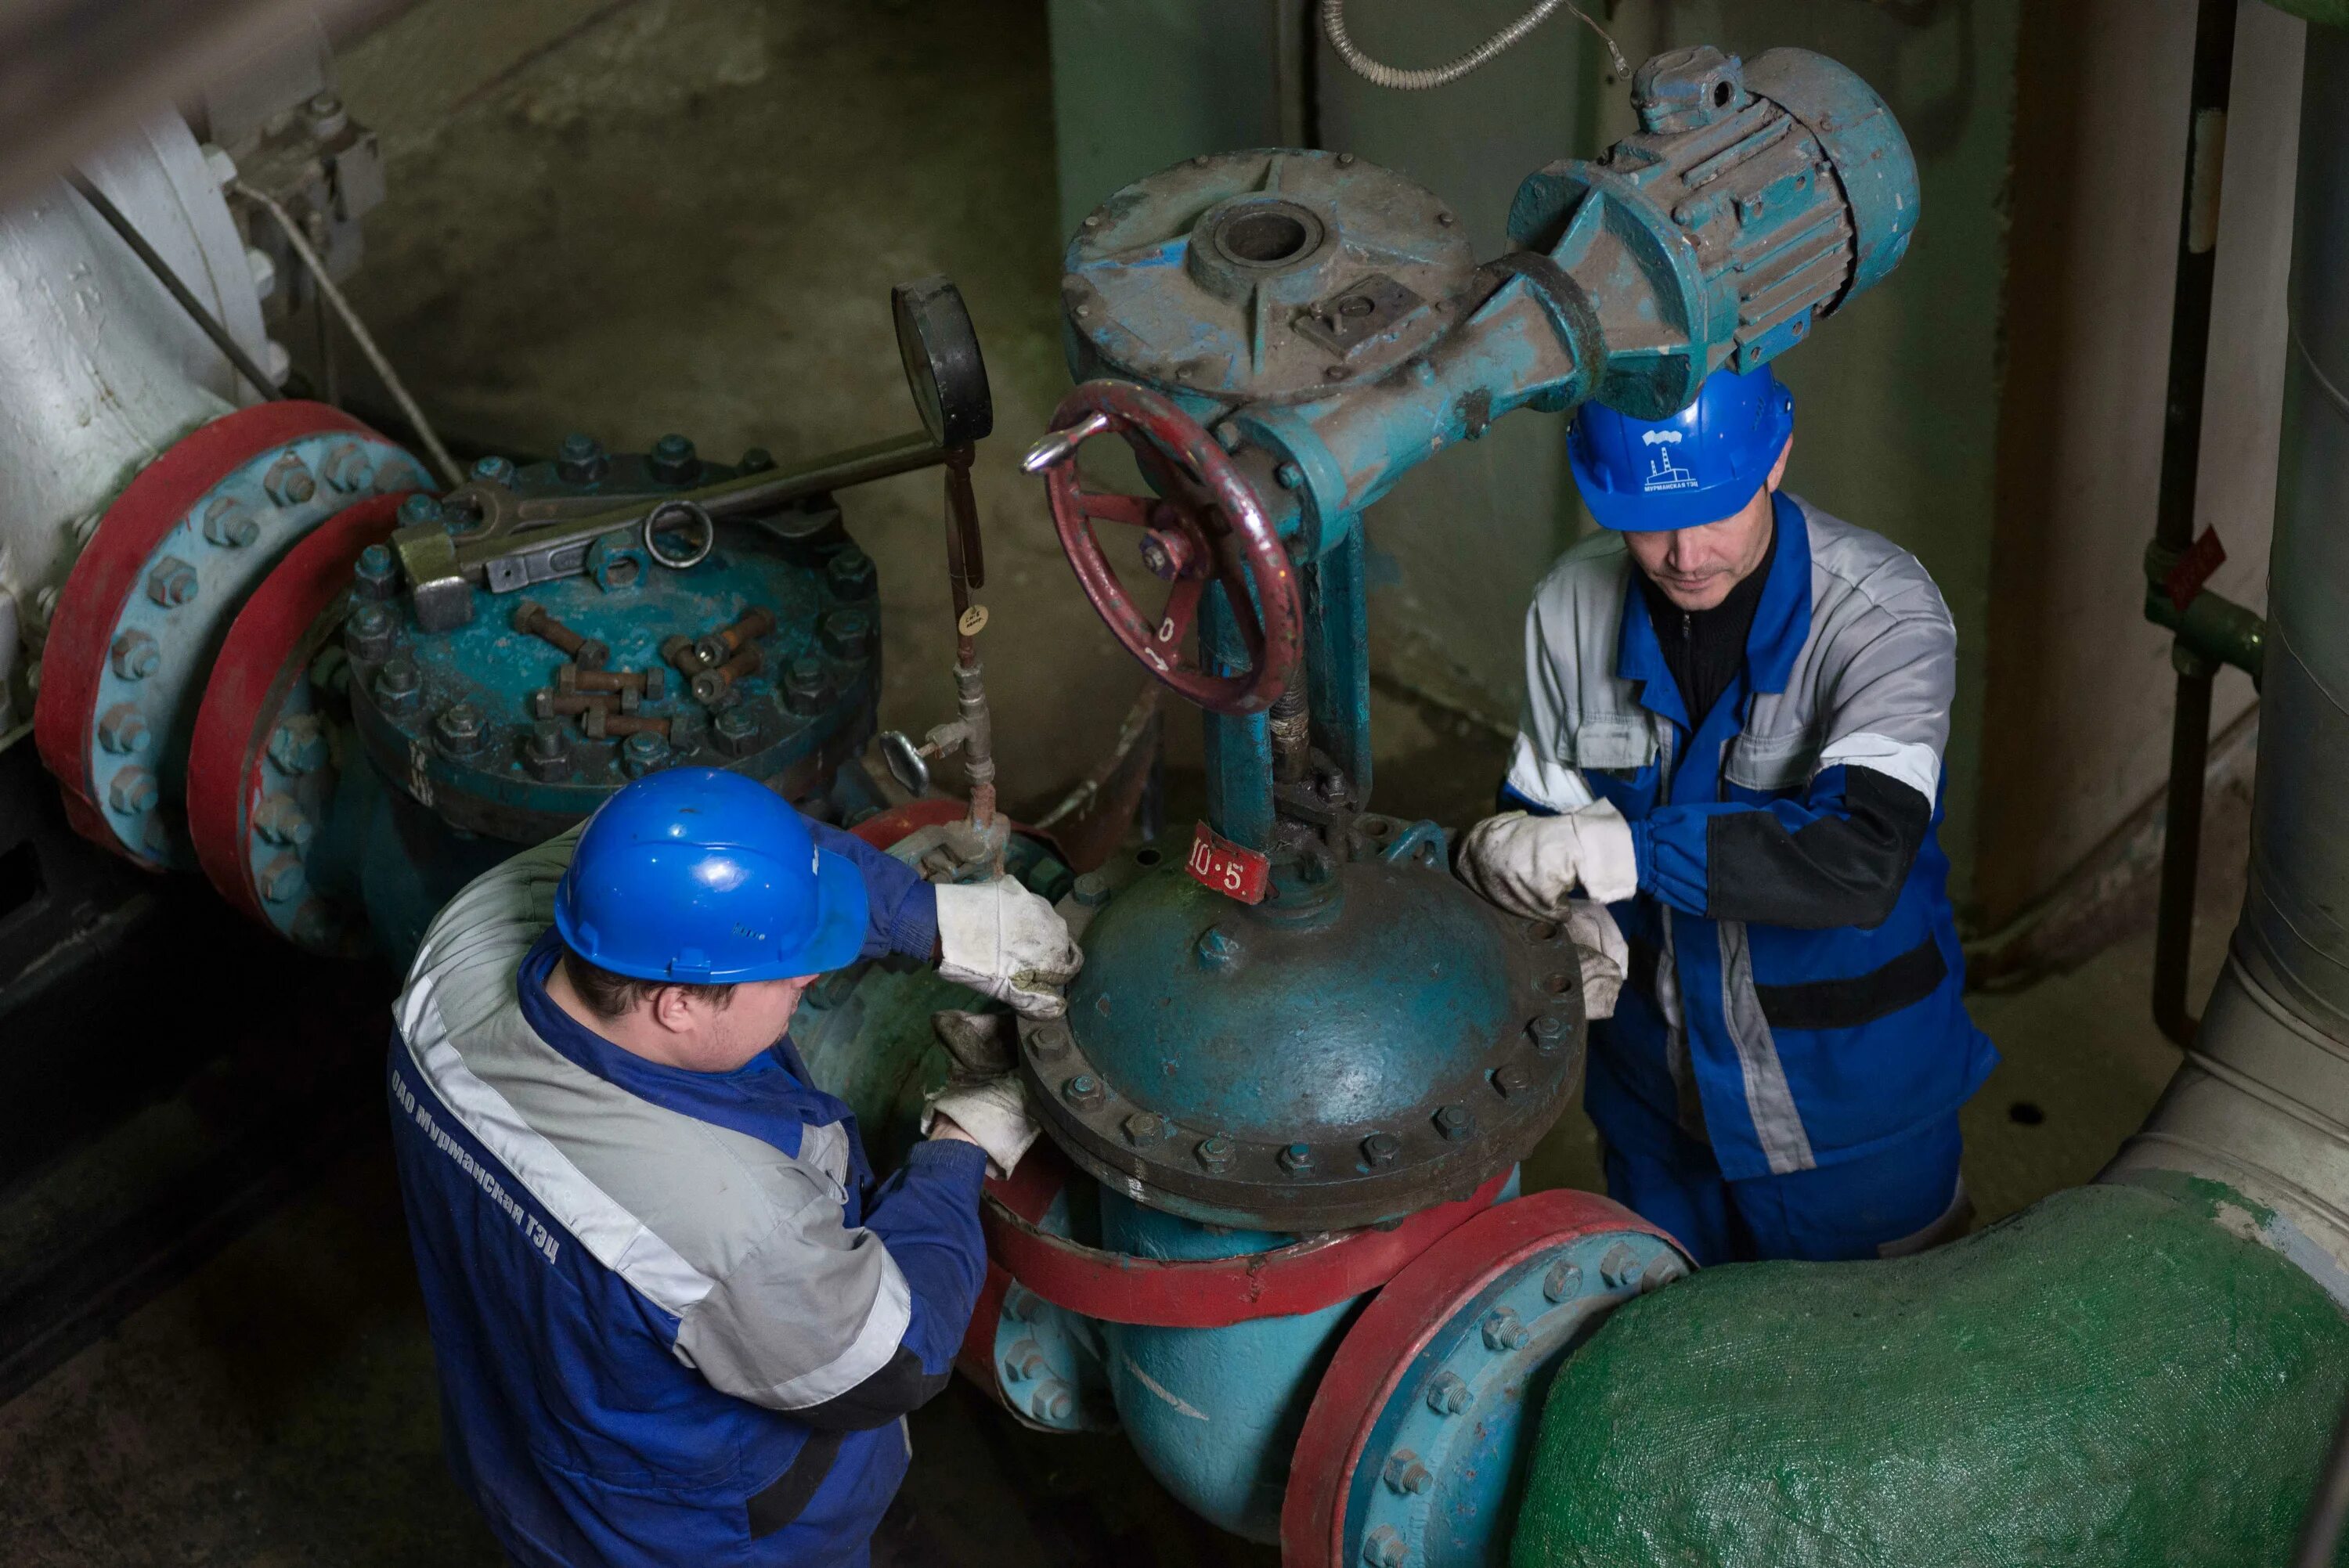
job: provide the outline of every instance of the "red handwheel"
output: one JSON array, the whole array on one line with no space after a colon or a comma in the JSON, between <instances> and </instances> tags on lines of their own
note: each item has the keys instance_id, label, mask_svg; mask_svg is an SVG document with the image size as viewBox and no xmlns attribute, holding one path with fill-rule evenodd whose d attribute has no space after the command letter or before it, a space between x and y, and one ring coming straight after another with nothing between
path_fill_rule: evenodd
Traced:
<instances>
[{"instance_id":1,"label":"red handwheel","mask_svg":"<svg viewBox=\"0 0 2349 1568\"><path fill-rule=\"evenodd\" d=\"M1231 716L1263 712L1280 696L1301 649L1303 614L1296 572L1258 496L1216 440L1172 399L1133 383L1097 379L1076 387L1056 409L1050 433L1030 451L1024 466L1045 478L1057 532L1080 584L1114 637L1165 686L1201 707ZM1134 448L1144 471L1169 492L1162 497L1097 491L1085 488L1077 470L1076 452L1085 440L1112 432ZM1207 587L1221 584L1249 662L1244 671L1216 674L1183 652ZM1164 609L1156 618L1145 617L1111 565L1094 527L1103 521L1136 529L1144 564L1172 586Z\"/></svg>"}]
</instances>

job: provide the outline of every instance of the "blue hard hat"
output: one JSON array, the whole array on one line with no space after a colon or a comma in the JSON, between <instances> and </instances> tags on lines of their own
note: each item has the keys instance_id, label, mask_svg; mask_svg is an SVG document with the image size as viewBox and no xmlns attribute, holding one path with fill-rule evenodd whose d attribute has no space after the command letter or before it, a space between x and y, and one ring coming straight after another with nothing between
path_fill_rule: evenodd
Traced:
<instances>
[{"instance_id":1,"label":"blue hard hat","mask_svg":"<svg viewBox=\"0 0 2349 1568\"><path fill-rule=\"evenodd\" d=\"M1595 402L1582 404L1569 430L1569 465L1588 509L1601 527L1623 531L1671 531L1714 522L1737 513L1764 483L1793 428L1793 398L1766 364L1743 375L1724 368L1710 375L1689 407L1662 420L1640 420Z\"/></svg>"},{"instance_id":2,"label":"blue hard hat","mask_svg":"<svg viewBox=\"0 0 2349 1568\"><path fill-rule=\"evenodd\" d=\"M603 969L633 978L705 984L730 984L808 975L841 967L859 957L867 926L867 896L862 873L851 861L816 847L806 820L788 803L754 780L719 769L680 768L648 775L609 797L588 821L555 894L554 923L565 944Z\"/></svg>"}]
</instances>

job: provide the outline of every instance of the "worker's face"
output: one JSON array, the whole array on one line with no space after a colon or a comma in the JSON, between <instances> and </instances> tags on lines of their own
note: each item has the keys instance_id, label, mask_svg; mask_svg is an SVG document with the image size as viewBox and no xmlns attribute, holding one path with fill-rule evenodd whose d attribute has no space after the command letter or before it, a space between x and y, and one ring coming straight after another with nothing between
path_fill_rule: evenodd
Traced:
<instances>
[{"instance_id":1,"label":"worker's face","mask_svg":"<svg viewBox=\"0 0 2349 1568\"><path fill-rule=\"evenodd\" d=\"M1772 498L1779 487L1791 449L1790 437L1761 488L1742 511L1712 523L1671 531L1626 531L1624 538L1638 565L1676 607L1685 611L1701 611L1717 607L1738 583L1759 567L1767 554L1771 536Z\"/></svg>"},{"instance_id":2,"label":"worker's face","mask_svg":"<svg viewBox=\"0 0 2349 1568\"><path fill-rule=\"evenodd\" d=\"M786 1032L802 995L816 975L736 984L723 1005L674 987L654 993L644 1004L665 1034L675 1060L690 1070L718 1072L737 1069L770 1047Z\"/></svg>"}]
</instances>

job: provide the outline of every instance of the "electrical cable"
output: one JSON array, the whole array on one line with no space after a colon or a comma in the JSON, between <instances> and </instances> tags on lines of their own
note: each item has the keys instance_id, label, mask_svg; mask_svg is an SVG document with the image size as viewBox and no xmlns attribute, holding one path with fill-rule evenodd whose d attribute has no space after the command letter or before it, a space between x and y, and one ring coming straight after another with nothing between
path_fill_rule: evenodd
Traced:
<instances>
[{"instance_id":1,"label":"electrical cable","mask_svg":"<svg viewBox=\"0 0 2349 1568\"><path fill-rule=\"evenodd\" d=\"M347 300L327 273L325 265L290 215L275 200L239 181L231 181L229 189L270 212L322 294L331 303L362 352L392 395L403 415L451 488L465 483L464 476Z\"/></svg>"},{"instance_id":2,"label":"electrical cable","mask_svg":"<svg viewBox=\"0 0 2349 1568\"><path fill-rule=\"evenodd\" d=\"M265 400L278 400L284 395L189 289L114 203L78 170L67 173L68 182L128 246L202 332Z\"/></svg>"},{"instance_id":3,"label":"electrical cable","mask_svg":"<svg viewBox=\"0 0 2349 1568\"><path fill-rule=\"evenodd\" d=\"M1465 54L1440 67L1405 69L1390 67L1371 58L1352 41L1344 22L1344 0L1321 0L1322 28L1333 48L1348 67L1377 86L1397 90L1423 90L1446 85L1483 67L1516 45L1561 6L1583 23L1605 43L1617 75L1628 78L1631 70L1613 39L1601 26L1569 0L1539 0L1523 15Z\"/></svg>"}]
</instances>

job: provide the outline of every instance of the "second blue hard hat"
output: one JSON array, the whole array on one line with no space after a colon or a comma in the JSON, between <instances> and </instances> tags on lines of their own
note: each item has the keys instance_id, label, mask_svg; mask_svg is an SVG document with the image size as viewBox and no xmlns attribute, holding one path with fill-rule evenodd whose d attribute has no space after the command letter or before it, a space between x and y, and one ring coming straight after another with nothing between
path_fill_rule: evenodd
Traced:
<instances>
[{"instance_id":1,"label":"second blue hard hat","mask_svg":"<svg viewBox=\"0 0 2349 1568\"><path fill-rule=\"evenodd\" d=\"M634 978L705 984L731 984L809 975L841 967L859 957L867 925L867 897L862 873L852 861L816 846L805 818L753 779L719 769L684 768L650 774L610 796L589 820L555 894L554 923L565 944L599 967Z\"/></svg>"},{"instance_id":2,"label":"second blue hard hat","mask_svg":"<svg viewBox=\"0 0 2349 1568\"><path fill-rule=\"evenodd\" d=\"M1742 374L1724 369L1711 374L1690 406L1662 420L1640 420L1594 402L1580 407L1568 435L1569 465L1588 507L1601 527L1622 531L1671 531L1714 522L1737 513L1764 483L1793 428L1793 397L1765 365Z\"/></svg>"}]
</instances>

